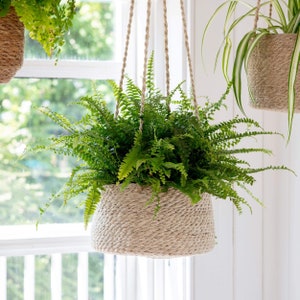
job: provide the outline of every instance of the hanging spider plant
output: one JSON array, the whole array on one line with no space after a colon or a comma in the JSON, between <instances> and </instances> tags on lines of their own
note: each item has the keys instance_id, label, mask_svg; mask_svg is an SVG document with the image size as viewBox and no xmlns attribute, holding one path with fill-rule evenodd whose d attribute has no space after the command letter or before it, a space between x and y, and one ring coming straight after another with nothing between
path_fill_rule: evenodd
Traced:
<instances>
[{"instance_id":1,"label":"hanging spider plant","mask_svg":"<svg viewBox=\"0 0 300 300\"><path fill-rule=\"evenodd\" d=\"M242 73L243 69L248 73L248 63L254 50L262 40L271 35L288 34L292 34L296 37L292 48L287 74L287 103L285 103L288 114L288 140L291 134L296 101L295 92L295 86L300 55L300 0L293 0L283 1L275 0L259 2L254 6L243 1L237 0L231 0L223 3L216 9L206 25L202 39L202 54L203 50L204 40L207 34L208 29L213 21L221 10L227 9L223 27L223 40L216 56L216 63L222 54L222 71L227 83L231 82L233 89L236 102L240 110L244 113L244 107L242 101ZM250 19L254 20L254 25L252 29L244 34L240 40L234 55L234 59L232 69L230 74L229 67L229 62L233 51L232 44L232 37L235 29L239 28L245 20ZM256 100L253 95L249 87L250 100L255 103ZM245 7L245 11L240 13L236 10L241 6ZM264 23L262 28L256 25L258 19ZM282 82L286 79L282 77ZM248 79L248 88L249 86L249 77ZM265 13L266 9L269 12Z\"/></svg>"}]
</instances>

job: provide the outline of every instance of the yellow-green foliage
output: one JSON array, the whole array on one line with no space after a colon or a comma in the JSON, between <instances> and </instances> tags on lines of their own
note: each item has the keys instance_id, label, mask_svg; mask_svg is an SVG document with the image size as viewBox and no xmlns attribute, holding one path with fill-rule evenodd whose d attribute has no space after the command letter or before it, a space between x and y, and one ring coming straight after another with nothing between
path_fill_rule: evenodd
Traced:
<instances>
[{"instance_id":1,"label":"yellow-green foliage","mask_svg":"<svg viewBox=\"0 0 300 300\"><path fill-rule=\"evenodd\" d=\"M68 0L64 1L60 0L5 0L0 2L0 17L6 14L10 6L13 6L22 23L29 32L30 37L40 43L48 56L52 55L57 56L59 53L64 42L64 36L68 31L72 24L72 20L75 14L75 0Z\"/></svg>"}]
</instances>

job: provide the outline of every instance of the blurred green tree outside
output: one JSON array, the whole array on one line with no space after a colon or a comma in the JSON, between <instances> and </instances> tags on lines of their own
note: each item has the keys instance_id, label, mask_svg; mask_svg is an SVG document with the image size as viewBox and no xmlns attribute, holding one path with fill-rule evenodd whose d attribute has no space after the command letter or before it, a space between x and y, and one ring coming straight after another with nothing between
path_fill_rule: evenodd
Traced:
<instances>
[{"instance_id":1,"label":"blurred green tree outside","mask_svg":"<svg viewBox=\"0 0 300 300\"><path fill-rule=\"evenodd\" d=\"M110 102L112 98L110 89L106 82L102 81L59 79L38 79L34 78L24 79L15 78L8 84L0 85L0 221L0 225L35 224L39 216L39 207L45 203L53 193L58 191L67 177L75 161L44 152L27 154L21 158L26 146L32 146L46 142L49 137L63 132L34 108L47 104L52 109L76 119L80 118L82 114L82 109L72 104L82 96L93 92L95 86ZM112 3L99 1L91 2L85 1L78 5L77 12L72 28L66 37L66 42L59 59L105 60L114 59L114 9ZM82 222L81 198L76 203L62 208L62 201L57 200L42 218L40 223L57 223ZM90 253L89 258L89 299L103 299L103 255L98 253ZM8 262L8 274L7 297L14 300L23 299L23 276L23 258L10 258ZM63 255L64 272L63 277L63 299L76 299L76 278L77 258L75 254ZM36 299L50 299L49 256L37 256L36 261ZM46 58L39 44L31 40L26 35L25 58Z\"/></svg>"}]
</instances>

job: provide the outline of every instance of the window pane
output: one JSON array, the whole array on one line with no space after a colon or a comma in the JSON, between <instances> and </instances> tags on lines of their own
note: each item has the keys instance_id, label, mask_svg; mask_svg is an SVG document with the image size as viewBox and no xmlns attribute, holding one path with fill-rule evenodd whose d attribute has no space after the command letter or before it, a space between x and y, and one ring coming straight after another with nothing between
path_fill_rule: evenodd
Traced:
<instances>
[{"instance_id":1,"label":"window pane","mask_svg":"<svg viewBox=\"0 0 300 300\"><path fill-rule=\"evenodd\" d=\"M23 300L23 289L24 263L24 258L22 257L9 257L7 260L7 299Z\"/></svg>"},{"instance_id":2,"label":"window pane","mask_svg":"<svg viewBox=\"0 0 300 300\"><path fill-rule=\"evenodd\" d=\"M63 254L62 265L62 299L76 299L77 297L77 273L78 255L76 254L65 254L64 256Z\"/></svg>"},{"instance_id":3,"label":"window pane","mask_svg":"<svg viewBox=\"0 0 300 300\"><path fill-rule=\"evenodd\" d=\"M18 300L23 300L26 293L27 299L32 296L27 295L31 285L32 289L29 295L35 295L35 299L53 299L54 295L61 294L61 299L66 300L78 299L78 288L86 283L82 282L78 276L82 270L78 269L78 253L61 254L61 262L54 271L53 268L53 257L50 255L37 255L33 257L33 263L30 267L33 275L25 280L25 257L7 257L7 299ZM88 288L86 291L90 300L103 300L103 284L104 258L103 254L97 253L89 253L87 257L88 259ZM59 292L53 288L55 285L60 286ZM52 280L57 282L50 282Z\"/></svg>"},{"instance_id":4,"label":"window pane","mask_svg":"<svg viewBox=\"0 0 300 300\"><path fill-rule=\"evenodd\" d=\"M71 167L79 162L46 152L30 153L20 160L26 145L33 146L37 144L45 144L50 136L63 134L62 129L57 126L49 119L37 111L34 107L49 106L52 110L67 115L72 119L78 119L82 116L83 108L71 104L87 93L92 94L94 86L111 100L110 89L106 82L100 81L94 83L88 80L42 79L15 79L9 84L0 87L0 200L0 225L23 224L27 223L32 224L38 219L39 207L46 203L52 194L58 192L64 182L70 174ZM80 205L81 198L62 208L62 199L56 200L42 219L42 223L55 223L78 222L83 221L82 214L82 209L75 207Z\"/></svg>"},{"instance_id":5,"label":"window pane","mask_svg":"<svg viewBox=\"0 0 300 300\"><path fill-rule=\"evenodd\" d=\"M63 48L59 59L87 59L91 60L95 59L100 60L109 60L114 58L114 9L112 4L108 1L101 3L101 1L83 1L77 5L77 12L74 18L72 27L66 37L66 42ZM25 48L25 58L46 58L46 55L43 51L41 46L35 41L31 40L26 33Z\"/></svg>"},{"instance_id":6,"label":"window pane","mask_svg":"<svg viewBox=\"0 0 300 300\"><path fill-rule=\"evenodd\" d=\"M35 299L51 299L51 257L47 255L41 255L35 257L35 279L34 277L35 283L34 285L35 289Z\"/></svg>"},{"instance_id":7,"label":"window pane","mask_svg":"<svg viewBox=\"0 0 300 300\"><path fill-rule=\"evenodd\" d=\"M102 253L90 253L89 256L89 275L88 279L89 283L89 299L92 300L103 300L104 290L104 285L103 287L104 280L103 276L104 264L104 257Z\"/></svg>"}]
</instances>

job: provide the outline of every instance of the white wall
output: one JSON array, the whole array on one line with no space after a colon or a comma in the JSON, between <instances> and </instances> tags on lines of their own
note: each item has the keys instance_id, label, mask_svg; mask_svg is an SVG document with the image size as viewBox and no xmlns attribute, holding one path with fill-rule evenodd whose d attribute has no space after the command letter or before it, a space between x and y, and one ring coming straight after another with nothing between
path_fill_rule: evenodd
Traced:
<instances>
[{"instance_id":1,"label":"white wall","mask_svg":"<svg viewBox=\"0 0 300 300\"><path fill-rule=\"evenodd\" d=\"M264 202L264 209L253 202L253 215L245 211L243 215L238 215L230 204L217 200L214 203L216 226L216 234L218 243L212 252L194 258L194 300L300 300L300 285L298 284L300 276L300 206L299 179L287 172L275 172L271 171L257 177L257 181L253 190ZM214 54L221 41L222 20L216 20L209 32L209 37L206 42L206 52L205 59L208 71L205 73L201 62L200 47L203 29L213 11L222 1L218 0L211 1L199 0L193 0L194 10L194 31L195 45L194 49L198 94L217 98L224 90L224 83L219 66L217 73L213 73ZM273 150L274 155L266 161L261 158L253 158L253 163L260 164L285 164L300 173L299 143L300 129L300 118L296 115L292 141L287 147L284 140L278 137L266 138L257 142ZM264 128L286 133L287 116L283 113L269 112L262 112L246 107L248 114L263 124ZM228 99L228 116L239 113L238 109L233 105L232 99ZM244 99L248 98L247 92L245 88ZM249 24L250 29L253 24Z\"/></svg>"}]
</instances>

